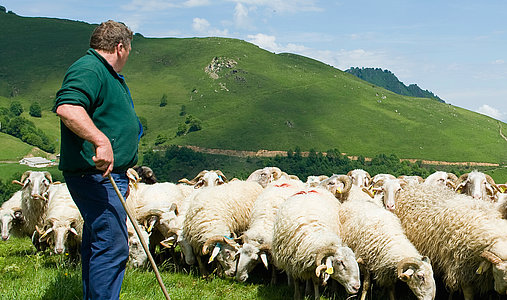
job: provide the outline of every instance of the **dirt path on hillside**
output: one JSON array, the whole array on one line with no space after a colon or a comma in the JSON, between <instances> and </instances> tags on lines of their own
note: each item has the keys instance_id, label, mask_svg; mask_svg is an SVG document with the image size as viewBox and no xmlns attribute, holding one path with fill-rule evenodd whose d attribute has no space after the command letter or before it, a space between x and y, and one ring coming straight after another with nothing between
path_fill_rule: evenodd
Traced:
<instances>
[{"instance_id":1,"label":"dirt path on hillside","mask_svg":"<svg viewBox=\"0 0 507 300\"><path fill-rule=\"evenodd\" d=\"M274 157L278 155L281 156L287 156L287 151L271 151L267 150L249 151L234 150L214 149L200 147L194 146L184 146L194 151L203 153L223 155L231 156L244 157ZM468 166L475 166L496 167L501 166L496 163L474 162L458 162L436 161L430 160L410 159L400 159L400 161L409 161L413 163L420 161L424 164L433 165L445 165ZM352 160L357 160L359 156L346 156ZM307 157L309 154L309 152L301 152L301 156ZM366 158L365 156L365 161L371 161L371 158ZM342 155L347 155L346 153L342 153ZM326 155L326 153L324 152L321 154Z\"/></svg>"},{"instance_id":2,"label":"dirt path on hillside","mask_svg":"<svg viewBox=\"0 0 507 300\"><path fill-rule=\"evenodd\" d=\"M507 141L507 137L502 133L502 128L500 122L498 123L499 127L499 132L501 137L506 141Z\"/></svg>"}]
</instances>

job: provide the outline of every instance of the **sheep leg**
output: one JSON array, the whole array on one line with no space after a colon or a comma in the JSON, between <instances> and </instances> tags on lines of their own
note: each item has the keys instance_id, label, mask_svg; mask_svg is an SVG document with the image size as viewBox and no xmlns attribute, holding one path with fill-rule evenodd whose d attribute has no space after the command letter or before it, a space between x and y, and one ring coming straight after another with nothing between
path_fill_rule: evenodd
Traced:
<instances>
[{"instance_id":1,"label":"sheep leg","mask_svg":"<svg viewBox=\"0 0 507 300\"><path fill-rule=\"evenodd\" d=\"M370 287L370 272L366 271L365 271L364 275L363 284L361 295L361 300L366 300L367 293Z\"/></svg>"},{"instance_id":2,"label":"sheep leg","mask_svg":"<svg viewBox=\"0 0 507 300\"><path fill-rule=\"evenodd\" d=\"M200 272L202 277L206 277L208 276L208 272L206 267L202 261L202 257L198 255L197 254L196 259L198 263Z\"/></svg>"},{"instance_id":3,"label":"sheep leg","mask_svg":"<svg viewBox=\"0 0 507 300\"><path fill-rule=\"evenodd\" d=\"M319 300L320 299L319 282L319 278L315 277L312 278L312 279L314 291L314 298L315 300Z\"/></svg>"},{"instance_id":4,"label":"sheep leg","mask_svg":"<svg viewBox=\"0 0 507 300\"><path fill-rule=\"evenodd\" d=\"M304 297L311 295L311 289L312 289L311 285L310 280L305 280L305 290Z\"/></svg>"},{"instance_id":5,"label":"sheep leg","mask_svg":"<svg viewBox=\"0 0 507 300\"><path fill-rule=\"evenodd\" d=\"M300 286L300 281L297 279L293 278L294 290L294 300L298 300L302 299L301 295Z\"/></svg>"},{"instance_id":6,"label":"sheep leg","mask_svg":"<svg viewBox=\"0 0 507 300\"><path fill-rule=\"evenodd\" d=\"M395 290L394 286L390 287L389 286L388 291L390 300L395 300Z\"/></svg>"},{"instance_id":7,"label":"sheep leg","mask_svg":"<svg viewBox=\"0 0 507 300\"><path fill-rule=\"evenodd\" d=\"M277 273L276 269L272 264L271 271L272 269L271 280L270 284L273 285L275 285L277 282Z\"/></svg>"},{"instance_id":8,"label":"sheep leg","mask_svg":"<svg viewBox=\"0 0 507 300\"><path fill-rule=\"evenodd\" d=\"M469 286L464 286L466 287L462 287L463 295L465 300L473 300L474 298L474 292L473 288Z\"/></svg>"}]
</instances>

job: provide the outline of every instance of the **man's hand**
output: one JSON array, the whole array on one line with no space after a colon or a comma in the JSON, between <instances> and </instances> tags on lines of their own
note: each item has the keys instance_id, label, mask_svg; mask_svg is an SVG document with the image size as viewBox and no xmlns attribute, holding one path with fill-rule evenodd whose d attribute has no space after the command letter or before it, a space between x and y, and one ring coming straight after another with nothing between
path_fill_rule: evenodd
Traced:
<instances>
[{"instance_id":1,"label":"man's hand","mask_svg":"<svg viewBox=\"0 0 507 300\"><path fill-rule=\"evenodd\" d=\"M114 157L112 148L110 143L107 138L104 143L100 145L96 145L95 151L96 155L92 157L97 169L103 171L103 177L107 177L111 172L113 168L114 162Z\"/></svg>"}]
</instances>

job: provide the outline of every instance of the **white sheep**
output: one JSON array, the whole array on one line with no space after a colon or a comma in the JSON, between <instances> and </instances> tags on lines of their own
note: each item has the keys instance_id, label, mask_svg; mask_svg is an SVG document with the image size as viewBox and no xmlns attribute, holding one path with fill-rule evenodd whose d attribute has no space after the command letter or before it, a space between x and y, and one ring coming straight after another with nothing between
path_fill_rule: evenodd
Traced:
<instances>
[{"instance_id":1,"label":"white sheep","mask_svg":"<svg viewBox=\"0 0 507 300\"><path fill-rule=\"evenodd\" d=\"M240 246L232 239L235 235L239 235L246 231L250 222L250 214L256 199L263 189L257 182L251 182L236 180L223 185L205 188L195 194L186 213L183 224L183 235L192 247L196 256L202 275L207 275L206 269L200 258L209 253L209 248L213 247L210 262L216 257L227 276L234 276L236 268L235 255Z\"/></svg>"},{"instance_id":2,"label":"white sheep","mask_svg":"<svg viewBox=\"0 0 507 300\"><path fill-rule=\"evenodd\" d=\"M315 187L319 185L322 181L329 178L327 175L322 175L316 176L312 175L307 177L306 185L309 187Z\"/></svg>"},{"instance_id":3,"label":"white sheep","mask_svg":"<svg viewBox=\"0 0 507 300\"><path fill-rule=\"evenodd\" d=\"M466 300L473 299L474 294L483 294L493 289L500 294L505 294L507 289L507 220L503 219L492 203L485 201L477 201L467 195L460 195L444 187L421 185L408 185L400 193L397 199L397 206L395 213L399 218L408 238L422 255L428 256L431 260L435 274L442 276L444 283L451 292L461 289Z\"/></svg>"},{"instance_id":4,"label":"white sheep","mask_svg":"<svg viewBox=\"0 0 507 300\"><path fill-rule=\"evenodd\" d=\"M420 184L424 182L424 180L421 176L415 175L402 175L397 178L405 181L409 184L419 183Z\"/></svg>"},{"instance_id":5,"label":"white sheep","mask_svg":"<svg viewBox=\"0 0 507 300\"><path fill-rule=\"evenodd\" d=\"M49 202L43 225L43 231L37 226L40 235L39 242L48 244L55 254L62 254L68 252L73 258L77 257L79 252L82 238L83 220L78 208L74 202L66 184L52 184L48 190Z\"/></svg>"},{"instance_id":6,"label":"white sheep","mask_svg":"<svg viewBox=\"0 0 507 300\"><path fill-rule=\"evenodd\" d=\"M435 185L446 186L452 189L456 189L456 183L458 179L456 175L452 173L441 171L436 171L428 176L424 181L425 186L426 185Z\"/></svg>"},{"instance_id":7,"label":"white sheep","mask_svg":"<svg viewBox=\"0 0 507 300\"><path fill-rule=\"evenodd\" d=\"M270 256L270 248L272 241L273 227L276 214L280 206L287 198L296 193L306 186L304 183L298 180L288 179L280 179L269 184L256 199L251 214L250 223L248 229L242 236L244 242L239 251L239 256L236 273L236 279L243 282L247 280L248 274L257 264L260 260L268 269L268 256Z\"/></svg>"},{"instance_id":8,"label":"white sheep","mask_svg":"<svg viewBox=\"0 0 507 300\"><path fill-rule=\"evenodd\" d=\"M394 175L385 173L382 173L374 175L370 182L370 187L375 185L379 180L393 179L397 179L396 178Z\"/></svg>"},{"instance_id":9,"label":"white sheep","mask_svg":"<svg viewBox=\"0 0 507 300\"><path fill-rule=\"evenodd\" d=\"M287 174L283 172L277 167L264 167L264 168L256 170L257 171L252 172L246 180L247 181L253 181L258 183L264 188L271 182L277 180L284 175L288 175Z\"/></svg>"},{"instance_id":10,"label":"white sheep","mask_svg":"<svg viewBox=\"0 0 507 300\"><path fill-rule=\"evenodd\" d=\"M362 261L361 270L364 274L364 281L361 299L365 299L366 293L370 285L370 274L379 286L388 288L390 299L394 299L394 290L395 284L398 279L406 283L417 297L421 300L435 299L436 287L432 268L428 257L423 257L406 237L399 220L394 214L370 202L370 196L365 199L358 199L346 201L340 206L340 217L343 242L349 246Z\"/></svg>"},{"instance_id":11,"label":"white sheep","mask_svg":"<svg viewBox=\"0 0 507 300\"><path fill-rule=\"evenodd\" d=\"M209 171L207 170L203 170L195 177L191 180L184 178L179 180L178 182L193 186L196 189L201 187L214 186L221 185L228 182L228 181L224 174L219 170L213 170Z\"/></svg>"},{"instance_id":12,"label":"white sheep","mask_svg":"<svg viewBox=\"0 0 507 300\"><path fill-rule=\"evenodd\" d=\"M292 196L283 203L277 213L274 225L272 248L272 253L275 265L279 268L286 271L294 279L295 287L294 299L299 299L301 295L299 289L299 280L305 280L312 279L314 286L315 299L320 298L319 287L319 278L322 272L326 271L324 276L326 281L330 277L341 283L349 294L357 293L360 287L359 274L359 268L354 254L351 249L342 244L340 229L339 210L340 203L331 192L321 188L317 188L313 190L302 191Z\"/></svg>"},{"instance_id":13,"label":"white sheep","mask_svg":"<svg viewBox=\"0 0 507 300\"><path fill-rule=\"evenodd\" d=\"M470 196L478 200L495 201L497 193L501 192L497 185L495 183L491 176L479 171L475 170L475 171L461 175L457 181L455 190L459 193L462 193Z\"/></svg>"},{"instance_id":14,"label":"white sheep","mask_svg":"<svg viewBox=\"0 0 507 300\"><path fill-rule=\"evenodd\" d=\"M346 174L351 178L352 182L352 185L354 185L358 187L369 187L371 179L372 179L369 173L366 171L362 169L355 169L350 171Z\"/></svg>"},{"instance_id":15,"label":"white sheep","mask_svg":"<svg viewBox=\"0 0 507 300\"><path fill-rule=\"evenodd\" d=\"M24 219L22 214L21 205L22 191L18 191L13 194L9 200L5 201L0 208L0 213L1 235L3 241L7 241L10 237L11 231L16 235L23 236Z\"/></svg>"},{"instance_id":16,"label":"white sheep","mask_svg":"<svg viewBox=\"0 0 507 300\"><path fill-rule=\"evenodd\" d=\"M398 179L386 179L382 180L378 180L371 190L374 192L374 202L378 203L382 203L383 207L390 211L394 211L396 207L396 197L399 193L407 184L406 180Z\"/></svg>"},{"instance_id":17,"label":"white sheep","mask_svg":"<svg viewBox=\"0 0 507 300\"><path fill-rule=\"evenodd\" d=\"M52 182L52 177L50 173L46 171L42 172L36 171L26 171L22 176L20 181L15 180L12 182L22 186L22 196L21 207L25 221L25 227L24 231L29 235L32 235L32 241L34 245L38 250L42 250L39 246L39 241L38 243L39 236L36 230L36 226L42 227L48 204L47 192Z\"/></svg>"},{"instance_id":18,"label":"white sheep","mask_svg":"<svg viewBox=\"0 0 507 300\"><path fill-rule=\"evenodd\" d=\"M129 219L127 223L128 240L129 248L129 257L128 264L132 267L137 268L141 267L146 266L148 260L148 256L143 247L140 239L136 232L132 223ZM147 244L148 248L150 245L150 241L149 239L150 235L141 224L137 223L141 233L144 240Z\"/></svg>"}]
</instances>

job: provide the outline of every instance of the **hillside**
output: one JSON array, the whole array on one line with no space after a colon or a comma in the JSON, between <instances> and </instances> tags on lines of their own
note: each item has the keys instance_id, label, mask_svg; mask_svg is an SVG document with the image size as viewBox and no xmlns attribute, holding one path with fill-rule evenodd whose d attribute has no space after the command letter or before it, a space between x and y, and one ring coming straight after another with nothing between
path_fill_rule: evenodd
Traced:
<instances>
[{"instance_id":1,"label":"hillside","mask_svg":"<svg viewBox=\"0 0 507 300\"><path fill-rule=\"evenodd\" d=\"M400 95L415 97L428 98L437 100L441 102L445 102L441 99L435 95L431 92L427 90L423 90L416 84L411 84L407 86L396 77L393 73L388 70L383 70L379 68L354 68L354 67L346 70L345 72L352 74L363 80L384 88Z\"/></svg>"},{"instance_id":2,"label":"hillside","mask_svg":"<svg viewBox=\"0 0 507 300\"><path fill-rule=\"evenodd\" d=\"M351 155L375 156L380 153L395 153L398 157L448 161L479 161L505 164L507 160L507 142L499 135L499 123L503 131L507 133L507 124L473 112L429 99L401 96L318 61L288 53L274 54L242 40L221 38L146 38L136 33L132 51L124 72L135 102L136 110L147 126L146 135L141 140L141 149L172 144L191 145L209 148L256 151L260 149L285 151L299 146L303 151L338 149ZM32 100L39 101L48 114L66 69L76 59L85 53L93 25L67 20L22 17L12 14L0 13L0 44L0 96L14 97L27 108ZM53 125L48 118L43 126L56 141L60 124L55 117ZM188 128L195 123L200 130L188 132ZM161 108L161 102L168 103Z\"/></svg>"}]
</instances>

